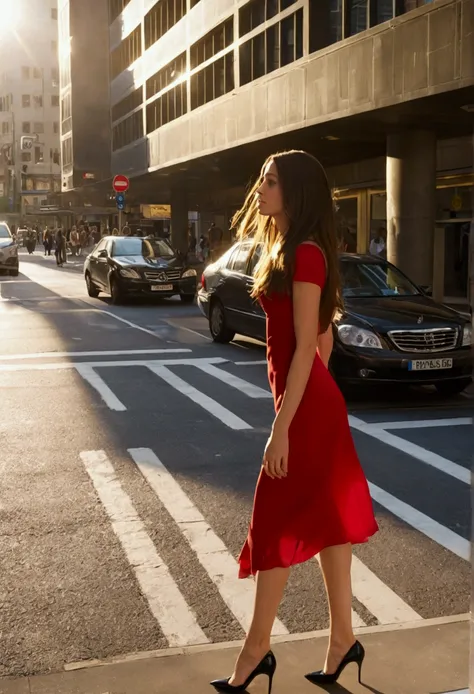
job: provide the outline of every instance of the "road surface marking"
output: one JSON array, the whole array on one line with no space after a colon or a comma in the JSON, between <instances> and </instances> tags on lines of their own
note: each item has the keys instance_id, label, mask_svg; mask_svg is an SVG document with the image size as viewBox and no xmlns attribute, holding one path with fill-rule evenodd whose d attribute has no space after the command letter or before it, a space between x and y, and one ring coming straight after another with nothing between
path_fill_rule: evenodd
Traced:
<instances>
[{"instance_id":1,"label":"road surface marking","mask_svg":"<svg viewBox=\"0 0 474 694\"><path fill-rule=\"evenodd\" d=\"M177 325L171 320L165 320L166 323L172 327L178 330L183 330L191 333L207 340L213 342L213 339L210 337L190 328L181 325Z\"/></svg>"},{"instance_id":2,"label":"road surface marking","mask_svg":"<svg viewBox=\"0 0 474 694\"><path fill-rule=\"evenodd\" d=\"M440 545L444 547L461 558L469 561L470 557L470 542L446 527L370 482L369 486L372 497L377 503L414 528Z\"/></svg>"},{"instance_id":3,"label":"road surface marking","mask_svg":"<svg viewBox=\"0 0 474 694\"><path fill-rule=\"evenodd\" d=\"M399 450L449 475L458 480L467 484L471 484L471 472L466 468L418 445L404 439L380 428L375 428L350 414L349 419L350 426L355 429Z\"/></svg>"},{"instance_id":4,"label":"road surface marking","mask_svg":"<svg viewBox=\"0 0 474 694\"><path fill-rule=\"evenodd\" d=\"M229 410L208 396L202 393L170 370L167 366L157 366L149 362L147 365L149 369L178 391L189 398L194 402L199 405L230 428L236 430L245 430L252 429L252 426L237 416Z\"/></svg>"},{"instance_id":5,"label":"road surface marking","mask_svg":"<svg viewBox=\"0 0 474 694\"><path fill-rule=\"evenodd\" d=\"M365 564L353 555L351 572L353 593L357 600L361 603L376 617L380 624L386 624L410 622L423 619L422 617L405 602L370 570Z\"/></svg>"},{"instance_id":6,"label":"road surface marking","mask_svg":"<svg viewBox=\"0 0 474 694\"><path fill-rule=\"evenodd\" d=\"M32 353L18 354L0 355L0 361L12 360L23 360L45 358L53 357L58 358L91 357L100 357L134 355L159 354L191 353L192 349L180 348L172 349L164 348L163 349L131 350L88 351L54 352L55 351Z\"/></svg>"},{"instance_id":7,"label":"road surface marking","mask_svg":"<svg viewBox=\"0 0 474 694\"><path fill-rule=\"evenodd\" d=\"M443 419L421 420L386 422L368 423L366 426L374 430L384 429L385 430L407 429L432 428L455 426L473 425L473 417L458 417L460 418Z\"/></svg>"},{"instance_id":8,"label":"road surface marking","mask_svg":"<svg viewBox=\"0 0 474 694\"><path fill-rule=\"evenodd\" d=\"M179 590L166 565L158 554L154 544L148 534L131 500L122 487L111 464L104 451L90 451L79 454L96 491L111 521L112 527L121 544L143 594L147 600L151 611L158 623L170 646L183 646L206 643L210 641L199 626L193 613Z\"/></svg>"},{"instance_id":9,"label":"road surface marking","mask_svg":"<svg viewBox=\"0 0 474 694\"><path fill-rule=\"evenodd\" d=\"M186 365L197 365L202 362L213 364L219 364L224 363L228 360L220 357L210 357L199 359L188 358L153 360L129 360L80 362L80 365L89 366L93 368L121 367L136 366L156 366L165 365L169 366ZM0 364L0 372L5 371L5 372L37 370L40 371L74 369L78 363L68 362L42 363L36 364L28 363L17 364Z\"/></svg>"},{"instance_id":10,"label":"road surface marking","mask_svg":"<svg viewBox=\"0 0 474 694\"><path fill-rule=\"evenodd\" d=\"M125 405L117 398L113 392L100 376L96 373L92 367L84 364L76 364L75 367L84 380L90 384L99 394L102 399L109 408L114 411L126 411L127 409Z\"/></svg>"},{"instance_id":11,"label":"road surface marking","mask_svg":"<svg viewBox=\"0 0 474 694\"><path fill-rule=\"evenodd\" d=\"M235 361L234 364L240 366L240 365L244 366L251 365L266 365L268 361L264 360L257 360L253 361Z\"/></svg>"},{"instance_id":12,"label":"road surface marking","mask_svg":"<svg viewBox=\"0 0 474 694\"><path fill-rule=\"evenodd\" d=\"M137 448L128 451L150 486L178 526L203 567L217 588L223 600L247 633L252 618L255 595L255 582L238 579L238 563L230 553L221 539L217 536L196 507L152 450L145 448ZM287 635L289 630L277 619L274 624L272 635Z\"/></svg>"},{"instance_id":13,"label":"road surface marking","mask_svg":"<svg viewBox=\"0 0 474 694\"><path fill-rule=\"evenodd\" d=\"M118 316L110 311L108 311L101 309L97 309L97 307L89 302L87 299L83 298L81 300L90 305L95 307L95 310L99 313L109 316L127 325L132 328L146 333L158 339L162 338L153 331L139 325L128 320Z\"/></svg>"},{"instance_id":14,"label":"road surface marking","mask_svg":"<svg viewBox=\"0 0 474 694\"><path fill-rule=\"evenodd\" d=\"M234 375L220 369L213 365L202 362L203 363L197 364L199 369L216 378L222 381L228 385L238 390L251 398L258 399L273 399L272 394L268 391Z\"/></svg>"}]
</instances>

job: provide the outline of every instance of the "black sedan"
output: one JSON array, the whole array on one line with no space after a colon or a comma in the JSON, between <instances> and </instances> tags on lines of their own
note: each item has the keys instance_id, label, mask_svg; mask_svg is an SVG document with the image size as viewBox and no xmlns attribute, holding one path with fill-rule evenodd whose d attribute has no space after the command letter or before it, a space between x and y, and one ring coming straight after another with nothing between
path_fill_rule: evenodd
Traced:
<instances>
[{"instance_id":1,"label":"black sedan","mask_svg":"<svg viewBox=\"0 0 474 694\"><path fill-rule=\"evenodd\" d=\"M342 384L380 383L434 385L442 395L456 394L464 390L472 381L473 359L471 349L472 329L469 319L453 309L435 302L393 265L384 260L370 256L343 254L340 259L345 309L333 322L334 346L330 367L336 379ZM216 342L228 342L238 333L264 341L266 327L264 314L260 304L250 298L253 270L258 260L258 251L251 256L251 243L239 242L218 260L206 268L202 278L202 287L198 294L198 304L203 314L208 318L211 335Z\"/></svg>"},{"instance_id":2,"label":"black sedan","mask_svg":"<svg viewBox=\"0 0 474 694\"><path fill-rule=\"evenodd\" d=\"M135 295L168 297L179 295L184 303L193 303L197 289L197 274L195 269L186 266L167 242L161 239L136 237L122 237L108 236L102 238L87 257L84 264L84 275L89 296L96 297L102 292L110 293L113 303L120 303L125 297Z\"/></svg>"}]
</instances>

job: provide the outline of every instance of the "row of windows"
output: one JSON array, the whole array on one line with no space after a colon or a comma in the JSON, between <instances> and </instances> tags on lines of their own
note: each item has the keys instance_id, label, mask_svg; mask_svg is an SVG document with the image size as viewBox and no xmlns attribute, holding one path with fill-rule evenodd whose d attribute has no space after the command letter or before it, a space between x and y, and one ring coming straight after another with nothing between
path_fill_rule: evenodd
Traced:
<instances>
[{"instance_id":1,"label":"row of windows","mask_svg":"<svg viewBox=\"0 0 474 694\"><path fill-rule=\"evenodd\" d=\"M133 92L112 107L112 121L116 121L142 104L143 99L142 94L142 88L140 87Z\"/></svg>"},{"instance_id":2,"label":"row of windows","mask_svg":"<svg viewBox=\"0 0 474 694\"><path fill-rule=\"evenodd\" d=\"M44 163L44 153L42 147L35 147L34 152L34 161L32 152L21 152L21 162L32 162L33 160L35 164ZM56 150L50 149L50 161L55 164L59 164L60 162L59 150L55 149Z\"/></svg>"},{"instance_id":3,"label":"row of windows","mask_svg":"<svg viewBox=\"0 0 474 694\"><path fill-rule=\"evenodd\" d=\"M22 134L42 134L45 132L44 123L42 122L36 122L32 124L28 121L22 123ZM2 123L2 133L6 135L9 131L9 123ZM59 124L56 120L53 124L53 133L58 135L59 131Z\"/></svg>"},{"instance_id":4,"label":"row of windows","mask_svg":"<svg viewBox=\"0 0 474 694\"><path fill-rule=\"evenodd\" d=\"M175 82L178 78L186 73L186 52L184 52L162 68L146 81L146 98L149 99Z\"/></svg>"},{"instance_id":5,"label":"row of windows","mask_svg":"<svg viewBox=\"0 0 474 694\"><path fill-rule=\"evenodd\" d=\"M135 141L140 139L144 136L143 125L143 115L141 110L132 115L128 118L113 127L112 136L112 148L114 151L123 147Z\"/></svg>"},{"instance_id":6,"label":"row of windows","mask_svg":"<svg viewBox=\"0 0 474 694\"><path fill-rule=\"evenodd\" d=\"M72 136L62 142L62 165L63 167L72 165L73 159Z\"/></svg>"},{"instance_id":7,"label":"row of windows","mask_svg":"<svg viewBox=\"0 0 474 694\"><path fill-rule=\"evenodd\" d=\"M109 23L111 23L119 16L131 0L110 0L108 5L109 9Z\"/></svg>"},{"instance_id":8,"label":"row of windows","mask_svg":"<svg viewBox=\"0 0 474 694\"><path fill-rule=\"evenodd\" d=\"M135 62L142 55L141 25L138 25L133 32L122 41L119 46L114 49L111 54L110 59L111 78L113 79Z\"/></svg>"},{"instance_id":9,"label":"row of windows","mask_svg":"<svg viewBox=\"0 0 474 694\"><path fill-rule=\"evenodd\" d=\"M32 106L36 108L43 108L43 95L34 95L32 98L31 95L23 94L22 97L22 108L29 108ZM51 106L55 107L59 106L59 95L51 95Z\"/></svg>"},{"instance_id":10,"label":"row of windows","mask_svg":"<svg viewBox=\"0 0 474 694\"><path fill-rule=\"evenodd\" d=\"M233 53L229 53L198 72L191 77L191 109L197 108L228 93L234 89L234 57Z\"/></svg>"},{"instance_id":11,"label":"row of windows","mask_svg":"<svg viewBox=\"0 0 474 694\"><path fill-rule=\"evenodd\" d=\"M243 36L286 9L296 2L296 0L252 0L239 10L239 35ZM315 3L320 0L314 0Z\"/></svg>"},{"instance_id":12,"label":"row of windows","mask_svg":"<svg viewBox=\"0 0 474 694\"><path fill-rule=\"evenodd\" d=\"M187 96L186 83L180 83L147 106L146 114L147 122L147 132L148 134L174 120L184 115L187 111Z\"/></svg>"},{"instance_id":13,"label":"row of windows","mask_svg":"<svg viewBox=\"0 0 474 694\"><path fill-rule=\"evenodd\" d=\"M170 29L179 21L183 18L186 13L186 0L159 0L145 17L145 48L147 49L157 41Z\"/></svg>"},{"instance_id":14,"label":"row of windows","mask_svg":"<svg viewBox=\"0 0 474 694\"><path fill-rule=\"evenodd\" d=\"M233 16L219 25L209 32L202 38L191 46L190 52L191 66L191 70L199 66L199 65L215 56L216 54L232 45L234 38L234 27Z\"/></svg>"},{"instance_id":15,"label":"row of windows","mask_svg":"<svg viewBox=\"0 0 474 694\"><path fill-rule=\"evenodd\" d=\"M21 70L22 74L22 79L25 80L35 79L39 79L43 78L44 74L43 69L35 67L31 68L30 66L22 66ZM51 78L53 82L59 82L59 69L54 66L51 70Z\"/></svg>"},{"instance_id":16,"label":"row of windows","mask_svg":"<svg viewBox=\"0 0 474 694\"><path fill-rule=\"evenodd\" d=\"M244 85L292 62L303 56L303 10L299 9L296 13L273 25L266 30L260 33L240 46L240 83Z\"/></svg>"}]
</instances>

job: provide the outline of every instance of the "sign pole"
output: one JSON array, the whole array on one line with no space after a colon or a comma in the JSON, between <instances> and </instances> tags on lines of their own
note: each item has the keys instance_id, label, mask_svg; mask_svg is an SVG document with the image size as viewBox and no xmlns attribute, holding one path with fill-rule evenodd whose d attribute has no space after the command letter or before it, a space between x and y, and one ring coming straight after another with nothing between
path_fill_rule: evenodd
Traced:
<instances>
[{"instance_id":1,"label":"sign pole","mask_svg":"<svg viewBox=\"0 0 474 694\"><path fill-rule=\"evenodd\" d=\"M118 213L118 229L120 235L122 231L122 210L119 210Z\"/></svg>"},{"instance_id":2,"label":"sign pole","mask_svg":"<svg viewBox=\"0 0 474 694\"><path fill-rule=\"evenodd\" d=\"M114 177L112 187L116 194L115 199L118 211L118 228L120 235L122 231L122 212L125 206L125 193L129 188L129 179L123 175L119 174Z\"/></svg>"}]
</instances>

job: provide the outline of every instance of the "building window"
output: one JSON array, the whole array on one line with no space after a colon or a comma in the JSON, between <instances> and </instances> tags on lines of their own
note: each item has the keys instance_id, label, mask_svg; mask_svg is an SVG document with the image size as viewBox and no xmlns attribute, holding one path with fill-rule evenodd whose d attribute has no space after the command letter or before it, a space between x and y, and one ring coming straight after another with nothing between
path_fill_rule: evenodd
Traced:
<instances>
[{"instance_id":1,"label":"building window","mask_svg":"<svg viewBox=\"0 0 474 694\"><path fill-rule=\"evenodd\" d=\"M35 163L42 163L44 162L44 158L43 151L41 147L35 147Z\"/></svg>"},{"instance_id":2,"label":"building window","mask_svg":"<svg viewBox=\"0 0 474 694\"><path fill-rule=\"evenodd\" d=\"M300 10L265 30L240 46L240 83L244 85L296 60L303 56L303 9Z\"/></svg>"},{"instance_id":3,"label":"building window","mask_svg":"<svg viewBox=\"0 0 474 694\"><path fill-rule=\"evenodd\" d=\"M173 84L178 79L186 74L186 53L184 52L169 63L147 80L146 85L146 98L149 99Z\"/></svg>"},{"instance_id":4,"label":"building window","mask_svg":"<svg viewBox=\"0 0 474 694\"><path fill-rule=\"evenodd\" d=\"M370 5L370 26L376 26L394 18L394 0L371 0Z\"/></svg>"},{"instance_id":5,"label":"building window","mask_svg":"<svg viewBox=\"0 0 474 694\"><path fill-rule=\"evenodd\" d=\"M143 101L142 87L140 87L112 107L112 121L115 121L123 117L141 105Z\"/></svg>"},{"instance_id":6,"label":"building window","mask_svg":"<svg viewBox=\"0 0 474 694\"><path fill-rule=\"evenodd\" d=\"M123 40L120 44L111 54L111 76L113 80L116 77L129 67L140 57L142 52L141 33L141 25L139 25L132 33Z\"/></svg>"},{"instance_id":7,"label":"building window","mask_svg":"<svg viewBox=\"0 0 474 694\"><path fill-rule=\"evenodd\" d=\"M111 23L119 16L131 0L109 0L109 23Z\"/></svg>"},{"instance_id":8,"label":"building window","mask_svg":"<svg viewBox=\"0 0 474 694\"><path fill-rule=\"evenodd\" d=\"M59 95L52 95L51 98L51 106L54 107L59 107L60 104L59 99Z\"/></svg>"},{"instance_id":9,"label":"building window","mask_svg":"<svg viewBox=\"0 0 474 694\"><path fill-rule=\"evenodd\" d=\"M31 152L22 152L21 155L21 161L24 162L31 162L32 158Z\"/></svg>"},{"instance_id":10,"label":"building window","mask_svg":"<svg viewBox=\"0 0 474 694\"><path fill-rule=\"evenodd\" d=\"M406 13L430 3L434 0L395 0L396 10L396 14L399 15Z\"/></svg>"},{"instance_id":11,"label":"building window","mask_svg":"<svg viewBox=\"0 0 474 694\"><path fill-rule=\"evenodd\" d=\"M9 123L7 122L3 122L2 125L2 134L4 135L8 135L9 133Z\"/></svg>"},{"instance_id":12,"label":"building window","mask_svg":"<svg viewBox=\"0 0 474 694\"><path fill-rule=\"evenodd\" d=\"M147 14L145 17L145 48L147 49L157 41L179 21L183 18L186 13L186 0L159 0Z\"/></svg>"},{"instance_id":13,"label":"building window","mask_svg":"<svg viewBox=\"0 0 474 694\"><path fill-rule=\"evenodd\" d=\"M33 71L33 76L35 79L39 79L42 78L42 70L39 68L34 68Z\"/></svg>"},{"instance_id":14,"label":"building window","mask_svg":"<svg viewBox=\"0 0 474 694\"><path fill-rule=\"evenodd\" d=\"M63 167L69 166L73 163L72 146L72 138L70 137L62 142L62 163Z\"/></svg>"},{"instance_id":15,"label":"building window","mask_svg":"<svg viewBox=\"0 0 474 694\"><path fill-rule=\"evenodd\" d=\"M22 66L22 79L25 80L29 80L30 78L30 68L27 66Z\"/></svg>"},{"instance_id":16,"label":"building window","mask_svg":"<svg viewBox=\"0 0 474 694\"><path fill-rule=\"evenodd\" d=\"M44 133L44 123L39 122L35 122L33 125L33 133L37 134L41 134Z\"/></svg>"},{"instance_id":17,"label":"building window","mask_svg":"<svg viewBox=\"0 0 474 694\"><path fill-rule=\"evenodd\" d=\"M52 85L55 88L59 88L59 81L60 77L58 68L55 67L51 69L51 73Z\"/></svg>"},{"instance_id":18,"label":"building window","mask_svg":"<svg viewBox=\"0 0 474 694\"><path fill-rule=\"evenodd\" d=\"M61 103L61 120L64 121L69 118L71 118L72 113L71 112L71 94L69 93L62 98Z\"/></svg>"},{"instance_id":19,"label":"building window","mask_svg":"<svg viewBox=\"0 0 474 694\"><path fill-rule=\"evenodd\" d=\"M30 134L31 132L31 123L29 122L23 122L22 125L22 133L25 134Z\"/></svg>"},{"instance_id":20,"label":"building window","mask_svg":"<svg viewBox=\"0 0 474 694\"><path fill-rule=\"evenodd\" d=\"M190 7L191 9L201 1L199 0L190 0Z\"/></svg>"},{"instance_id":21,"label":"building window","mask_svg":"<svg viewBox=\"0 0 474 694\"><path fill-rule=\"evenodd\" d=\"M194 69L204 62L210 59L223 50L232 45L234 32L233 21L233 16L220 24L198 41L192 45L190 50L191 62L191 69Z\"/></svg>"},{"instance_id":22,"label":"building window","mask_svg":"<svg viewBox=\"0 0 474 694\"><path fill-rule=\"evenodd\" d=\"M24 95L26 94L22 95L22 107L25 108L29 108L31 105L31 100L30 95Z\"/></svg>"},{"instance_id":23,"label":"building window","mask_svg":"<svg viewBox=\"0 0 474 694\"><path fill-rule=\"evenodd\" d=\"M43 106L43 97L42 95L38 95L33 97L33 104L35 108L42 108Z\"/></svg>"},{"instance_id":24,"label":"building window","mask_svg":"<svg viewBox=\"0 0 474 694\"><path fill-rule=\"evenodd\" d=\"M226 94L234 89L234 57L232 51L195 74L191 76L191 109L197 108L205 104Z\"/></svg>"},{"instance_id":25,"label":"building window","mask_svg":"<svg viewBox=\"0 0 474 694\"><path fill-rule=\"evenodd\" d=\"M309 4L309 49L310 53L317 51L335 43L343 39L343 0L321 0Z\"/></svg>"},{"instance_id":26,"label":"building window","mask_svg":"<svg viewBox=\"0 0 474 694\"><path fill-rule=\"evenodd\" d=\"M147 124L147 132L148 134L174 120L184 115L187 111L187 96L186 83L182 82L160 96L147 106L146 114Z\"/></svg>"},{"instance_id":27,"label":"building window","mask_svg":"<svg viewBox=\"0 0 474 694\"><path fill-rule=\"evenodd\" d=\"M55 134L59 134L59 122L55 122L57 121L53 122L53 133Z\"/></svg>"},{"instance_id":28,"label":"building window","mask_svg":"<svg viewBox=\"0 0 474 694\"><path fill-rule=\"evenodd\" d=\"M112 136L112 149L115 151L131 143L144 137L143 122L143 115L141 110L140 110L113 127Z\"/></svg>"},{"instance_id":29,"label":"building window","mask_svg":"<svg viewBox=\"0 0 474 694\"><path fill-rule=\"evenodd\" d=\"M53 20L57 20L58 18L58 13L57 8L51 8L51 17Z\"/></svg>"},{"instance_id":30,"label":"building window","mask_svg":"<svg viewBox=\"0 0 474 694\"><path fill-rule=\"evenodd\" d=\"M296 0L252 0L239 10L239 35L242 36L248 33L286 9L296 2Z\"/></svg>"},{"instance_id":31,"label":"building window","mask_svg":"<svg viewBox=\"0 0 474 694\"><path fill-rule=\"evenodd\" d=\"M347 0L348 36L352 36L364 31L368 28L368 4L369 0Z\"/></svg>"}]
</instances>

